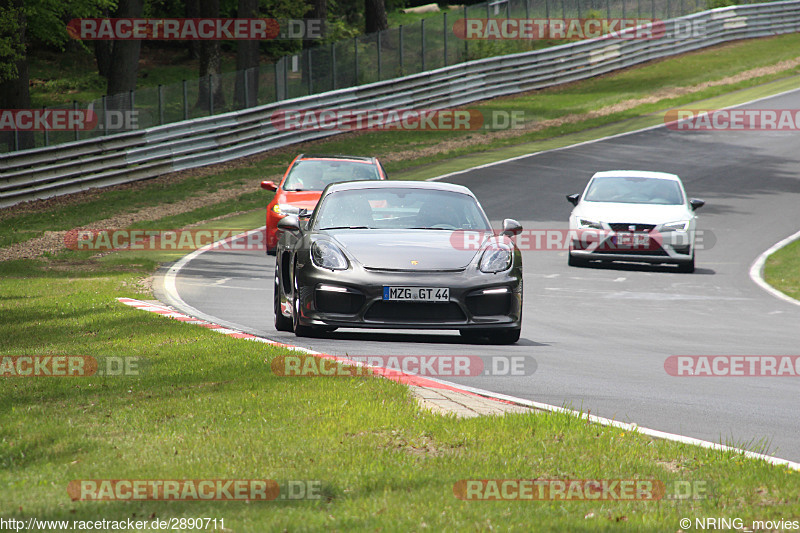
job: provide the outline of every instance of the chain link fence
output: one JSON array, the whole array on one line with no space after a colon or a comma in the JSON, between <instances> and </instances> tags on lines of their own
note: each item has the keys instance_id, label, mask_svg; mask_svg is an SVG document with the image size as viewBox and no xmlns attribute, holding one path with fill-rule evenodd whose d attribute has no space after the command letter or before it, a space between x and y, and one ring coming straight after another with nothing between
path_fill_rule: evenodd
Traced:
<instances>
[{"instance_id":1,"label":"chain link fence","mask_svg":"<svg viewBox=\"0 0 800 533\"><path fill-rule=\"evenodd\" d=\"M94 111L97 125L87 130L11 132L5 143L0 144L0 151L17 150L21 135L32 136L34 145L40 147L146 128L263 105L289 99L410 75L476 59L527 51L555 45L565 41L539 39L517 40L468 40L457 37L452 28L458 19L519 18L531 19L576 18L669 19L709 9L715 0L499 0L452 9L438 15L376 33L313 47L252 69L173 84L144 88L124 94L103 97L89 102L73 102L69 109ZM752 0L746 3L770 3Z\"/></svg>"}]
</instances>

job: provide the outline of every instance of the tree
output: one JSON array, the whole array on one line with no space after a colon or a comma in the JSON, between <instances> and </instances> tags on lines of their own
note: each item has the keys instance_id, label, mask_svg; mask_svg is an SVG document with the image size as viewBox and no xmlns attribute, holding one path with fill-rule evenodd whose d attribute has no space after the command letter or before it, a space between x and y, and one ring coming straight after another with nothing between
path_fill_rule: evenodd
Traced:
<instances>
[{"instance_id":1,"label":"tree","mask_svg":"<svg viewBox=\"0 0 800 533\"><path fill-rule=\"evenodd\" d=\"M388 28L387 18L384 0L365 0L365 32L367 34L385 30Z\"/></svg>"},{"instance_id":2,"label":"tree","mask_svg":"<svg viewBox=\"0 0 800 533\"><path fill-rule=\"evenodd\" d=\"M141 46L141 40L116 40L112 46L111 55L111 61L108 72L107 81L107 94L112 96L109 107L115 109L133 109L133 104L129 96L130 91L135 90L138 70L138 64ZM114 17L121 18L141 18L143 11L143 0L120 0Z\"/></svg>"},{"instance_id":3,"label":"tree","mask_svg":"<svg viewBox=\"0 0 800 533\"><path fill-rule=\"evenodd\" d=\"M30 107L28 63L25 52L26 46L26 35L27 23L22 0L0 0L0 107L4 109L26 109ZM33 134L29 132L22 132L15 136L13 132L1 132L0 137L2 143L7 145L8 150L32 148L34 144Z\"/></svg>"},{"instance_id":4,"label":"tree","mask_svg":"<svg viewBox=\"0 0 800 533\"><path fill-rule=\"evenodd\" d=\"M220 41L207 39L200 42L200 73L198 97L196 107L207 110L209 106L209 100L213 100L214 109L224 105L221 80L221 52ZM200 18L220 18L220 0L203 0L200 4Z\"/></svg>"},{"instance_id":5,"label":"tree","mask_svg":"<svg viewBox=\"0 0 800 533\"><path fill-rule=\"evenodd\" d=\"M247 108L257 105L259 56L259 40L247 40L245 41L238 41L236 63L235 103L237 108ZM258 0L239 0L237 17L242 18L258 18Z\"/></svg>"}]
</instances>

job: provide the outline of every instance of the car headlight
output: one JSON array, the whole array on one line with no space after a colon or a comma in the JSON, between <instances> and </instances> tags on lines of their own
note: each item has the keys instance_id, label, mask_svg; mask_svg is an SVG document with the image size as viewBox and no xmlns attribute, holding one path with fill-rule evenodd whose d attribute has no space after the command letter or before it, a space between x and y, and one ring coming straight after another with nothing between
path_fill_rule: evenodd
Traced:
<instances>
[{"instance_id":1,"label":"car headlight","mask_svg":"<svg viewBox=\"0 0 800 533\"><path fill-rule=\"evenodd\" d=\"M342 270L348 268L348 262L344 254L336 245L329 241L323 240L313 241L311 248L311 254L312 262L319 267L334 270Z\"/></svg>"},{"instance_id":2,"label":"car headlight","mask_svg":"<svg viewBox=\"0 0 800 533\"><path fill-rule=\"evenodd\" d=\"M689 226L690 222L689 220L682 220L684 221L679 221L662 224L661 229L662 232L677 231L687 231Z\"/></svg>"},{"instance_id":3,"label":"car headlight","mask_svg":"<svg viewBox=\"0 0 800 533\"><path fill-rule=\"evenodd\" d=\"M578 221L578 229L596 229L601 230L604 228L600 222L591 221L586 219L578 218L577 223Z\"/></svg>"},{"instance_id":4,"label":"car headlight","mask_svg":"<svg viewBox=\"0 0 800 533\"><path fill-rule=\"evenodd\" d=\"M484 251L479 264L479 269L485 273L494 273L506 270L511 266L513 259L513 253L510 246L502 244L493 244Z\"/></svg>"},{"instance_id":5,"label":"car headlight","mask_svg":"<svg viewBox=\"0 0 800 533\"><path fill-rule=\"evenodd\" d=\"M275 204L272 209L276 214L283 215L299 215L300 209L296 206L289 204Z\"/></svg>"}]
</instances>

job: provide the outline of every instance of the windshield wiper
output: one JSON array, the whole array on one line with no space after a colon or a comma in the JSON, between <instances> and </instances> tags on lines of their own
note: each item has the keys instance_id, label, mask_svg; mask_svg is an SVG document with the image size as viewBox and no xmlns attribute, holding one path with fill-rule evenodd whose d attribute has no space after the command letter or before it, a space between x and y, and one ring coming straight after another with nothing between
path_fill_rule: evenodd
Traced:
<instances>
[{"instance_id":1,"label":"windshield wiper","mask_svg":"<svg viewBox=\"0 0 800 533\"><path fill-rule=\"evenodd\" d=\"M329 227L321 228L319 229L323 231L326 230L349 229L373 229L373 228L366 226L337 226L335 227Z\"/></svg>"},{"instance_id":2,"label":"windshield wiper","mask_svg":"<svg viewBox=\"0 0 800 533\"><path fill-rule=\"evenodd\" d=\"M424 227L412 227L406 229L419 230L431 230L450 231L455 231L455 230L448 228L444 228Z\"/></svg>"}]
</instances>

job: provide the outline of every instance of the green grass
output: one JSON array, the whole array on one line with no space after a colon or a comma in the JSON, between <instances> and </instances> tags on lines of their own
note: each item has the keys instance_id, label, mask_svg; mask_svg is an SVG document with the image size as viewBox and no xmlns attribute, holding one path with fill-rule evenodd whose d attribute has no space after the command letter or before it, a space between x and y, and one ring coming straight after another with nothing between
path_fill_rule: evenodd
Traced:
<instances>
[{"instance_id":1,"label":"green grass","mask_svg":"<svg viewBox=\"0 0 800 533\"><path fill-rule=\"evenodd\" d=\"M765 281L780 291L793 298L800 300L800 240L797 240L782 248L768 257L765 265L764 274Z\"/></svg>"},{"instance_id":2,"label":"green grass","mask_svg":"<svg viewBox=\"0 0 800 533\"><path fill-rule=\"evenodd\" d=\"M154 265L143 259L120 253L114 264L81 262L66 256L46 264L32 261L0 263L0 352L4 355L74 355L135 357L146 363L138 376L71 378L0 378L0 481L3 517L77 520L188 517L224 518L226 529L239 532L294 530L527 530L535 523L537 531L594 530L677 530L678 519L685 516L737 516L762 519L795 517L799 511L800 473L727 454L649 438L593 424L562 414L526 414L463 420L420 412L403 386L378 378L294 378L274 376L268 363L283 350L226 336L120 305L116 296L148 297L135 287ZM290 502L72 502L67 494L68 483L80 479L209 479L319 480L323 500ZM655 479L671 485L676 481L706 482L711 497L692 502L482 502L458 500L452 490L459 479Z\"/></svg>"}]
</instances>

